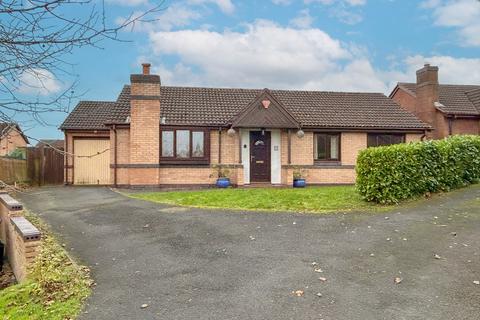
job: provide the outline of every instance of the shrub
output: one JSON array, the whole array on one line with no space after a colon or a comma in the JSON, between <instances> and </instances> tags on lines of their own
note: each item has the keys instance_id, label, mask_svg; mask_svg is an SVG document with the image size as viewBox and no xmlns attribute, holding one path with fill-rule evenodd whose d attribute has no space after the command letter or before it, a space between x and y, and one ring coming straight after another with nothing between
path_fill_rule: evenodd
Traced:
<instances>
[{"instance_id":1,"label":"shrub","mask_svg":"<svg viewBox=\"0 0 480 320\"><path fill-rule=\"evenodd\" d=\"M452 136L447 139L371 148L361 151L358 157L356 169L357 173L357 189L365 200L381 203L396 203L402 200L433 192L446 191L480 181L480 136Z\"/></svg>"}]
</instances>

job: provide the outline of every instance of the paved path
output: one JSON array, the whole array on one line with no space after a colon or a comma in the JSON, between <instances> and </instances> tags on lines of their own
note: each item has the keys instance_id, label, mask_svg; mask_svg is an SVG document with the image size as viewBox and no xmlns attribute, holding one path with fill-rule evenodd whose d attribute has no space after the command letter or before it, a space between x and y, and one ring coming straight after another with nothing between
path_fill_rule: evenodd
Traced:
<instances>
[{"instance_id":1,"label":"paved path","mask_svg":"<svg viewBox=\"0 0 480 320\"><path fill-rule=\"evenodd\" d=\"M80 319L297 319L390 319L480 319L480 286L472 283L480 278L480 186L474 186L427 202L418 207L396 210L387 214L306 215L233 212L178 208L130 199L104 188L84 188L62 187L37 189L21 197L27 207L42 216L63 238L72 254L91 267L97 286ZM304 297L294 297L293 290L304 290ZM315 272L311 262L317 262L323 273ZM393 279L400 276L404 281L395 286ZM442 259L435 259L433 254L439 254ZM148 302L148 309L139 307Z\"/></svg>"}]
</instances>

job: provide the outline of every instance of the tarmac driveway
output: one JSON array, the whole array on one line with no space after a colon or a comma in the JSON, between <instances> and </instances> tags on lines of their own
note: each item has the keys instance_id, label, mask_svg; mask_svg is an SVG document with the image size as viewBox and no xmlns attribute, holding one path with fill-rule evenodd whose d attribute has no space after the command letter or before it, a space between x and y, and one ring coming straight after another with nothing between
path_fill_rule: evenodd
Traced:
<instances>
[{"instance_id":1,"label":"tarmac driveway","mask_svg":"<svg viewBox=\"0 0 480 320\"><path fill-rule=\"evenodd\" d=\"M420 206L398 210L385 214L352 214L308 215L235 212L179 208L131 199L105 188L84 188L62 187L36 189L21 196L27 208L41 215L63 239L71 253L91 268L97 285L81 319L387 319L480 319L480 286L472 282L480 279L480 185L429 200ZM298 297L291 292L303 290L305 295ZM393 283L396 277L403 279L400 284ZM140 309L145 302L150 307Z\"/></svg>"}]
</instances>

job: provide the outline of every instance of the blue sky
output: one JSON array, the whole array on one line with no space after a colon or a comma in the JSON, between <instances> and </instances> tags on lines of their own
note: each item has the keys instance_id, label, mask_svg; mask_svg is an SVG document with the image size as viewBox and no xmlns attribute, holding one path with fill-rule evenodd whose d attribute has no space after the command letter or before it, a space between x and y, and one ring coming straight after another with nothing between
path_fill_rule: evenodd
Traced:
<instances>
[{"instance_id":1,"label":"blue sky","mask_svg":"<svg viewBox=\"0 0 480 320\"><path fill-rule=\"evenodd\" d=\"M415 70L427 62L440 66L440 81L446 83L480 83L480 2L475 0L438 0L416 1L393 0L294 0L239 1L233 0L184 0L164 2L164 10L155 15L156 22L137 25L133 31L124 32L121 36L131 42L102 42L103 50L91 48L81 49L66 57L74 66L74 73L79 75L77 92L85 92L81 100L114 100L124 84L129 83L129 74L140 72L140 62L152 62L153 71L160 74L163 85L278 88L339 91L371 91L388 93L397 81L415 81ZM107 11L111 23L117 23L131 12L140 12L157 3L149 0L108 0ZM29 135L40 138L62 137L62 133L56 129L67 115L50 113L46 119L52 126L36 125L28 130ZM66 86L73 79L60 77L49 81L52 94ZM33 96L39 92L30 92Z\"/></svg>"}]
</instances>

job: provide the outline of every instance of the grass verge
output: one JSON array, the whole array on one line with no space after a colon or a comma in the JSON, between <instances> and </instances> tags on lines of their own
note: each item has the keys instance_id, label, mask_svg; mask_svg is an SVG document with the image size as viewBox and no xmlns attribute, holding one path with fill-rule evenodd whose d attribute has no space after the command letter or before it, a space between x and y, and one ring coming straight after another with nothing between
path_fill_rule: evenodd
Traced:
<instances>
[{"instance_id":1,"label":"grass verge","mask_svg":"<svg viewBox=\"0 0 480 320\"><path fill-rule=\"evenodd\" d=\"M364 201L356 191L354 186L326 186L324 187L310 187L303 189L279 188L226 189L213 189L193 191L158 192L129 194L131 197L160 203L203 208L218 208L263 211L287 211L317 213L337 212L360 211L385 211L395 206L380 205Z\"/></svg>"},{"instance_id":2,"label":"grass verge","mask_svg":"<svg viewBox=\"0 0 480 320\"><path fill-rule=\"evenodd\" d=\"M24 283L14 285L0 291L0 308L2 315L1 320L41 320L55 320L74 319L79 313L85 299L90 295L92 282L89 275L89 269L78 265L73 261L40 219L34 215L28 213L24 214L35 226L41 230L43 239L42 249L37 258L28 281Z\"/></svg>"}]
</instances>

